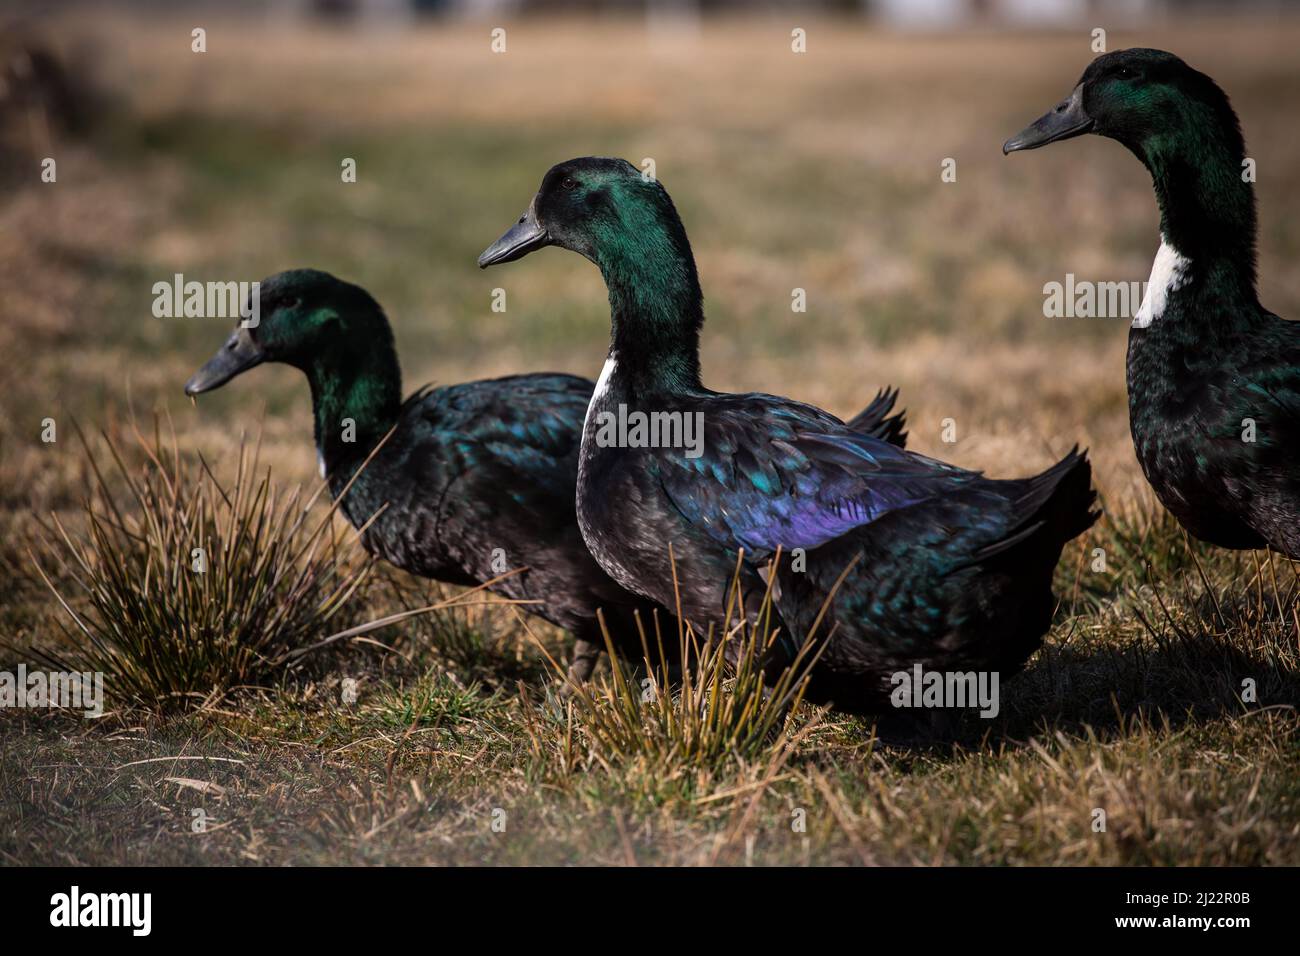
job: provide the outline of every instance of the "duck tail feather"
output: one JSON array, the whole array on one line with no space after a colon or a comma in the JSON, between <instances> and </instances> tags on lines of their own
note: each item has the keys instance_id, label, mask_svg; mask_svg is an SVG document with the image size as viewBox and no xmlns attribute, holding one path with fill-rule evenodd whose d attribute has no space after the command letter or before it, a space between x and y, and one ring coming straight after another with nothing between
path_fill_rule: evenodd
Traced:
<instances>
[{"instance_id":1,"label":"duck tail feather","mask_svg":"<svg viewBox=\"0 0 1300 956\"><path fill-rule=\"evenodd\" d=\"M1005 552L1030 539L1036 539L1045 546L1058 551L1067 542L1087 530L1099 517L1100 511L1094 509L1097 495L1091 484L1091 466L1086 453L1076 446L1062 460L1037 476L1024 480L1021 491L1014 503L1015 509L1022 517L1008 535L978 552L975 557L980 560Z\"/></svg>"},{"instance_id":2,"label":"duck tail feather","mask_svg":"<svg viewBox=\"0 0 1300 956\"><path fill-rule=\"evenodd\" d=\"M907 436L905 411L890 415L899 395L898 388L881 388L868 406L846 423L854 431L889 443L901 448L905 447Z\"/></svg>"}]
</instances>

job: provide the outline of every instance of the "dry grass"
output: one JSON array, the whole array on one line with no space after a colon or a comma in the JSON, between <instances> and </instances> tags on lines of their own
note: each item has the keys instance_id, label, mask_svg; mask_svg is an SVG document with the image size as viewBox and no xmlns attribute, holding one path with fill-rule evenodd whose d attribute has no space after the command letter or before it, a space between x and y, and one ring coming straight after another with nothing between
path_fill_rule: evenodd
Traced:
<instances>
[{"instance_id":1,"label":"dry grass","mask_svg":"<svg viewBox=\"0 0 1300 956\"><path fill-rule=\"evenodd\" d=\"M323 490L280 489L259 466L257 447L241 447L235 474L225 483L201 462L182 459L174 434L168 444L157 421L151 439L137 431L130 446L103 435L106 454L93 447L79 428L76 435L94 475L78 525L85 529L71 532L57 513L44 525L38 551L29 554L40 578L66 615L63 631L76 650L36 650L52 670L103 672L119 705L171 710L220 701L232 690L276 678L343 621L372 566L351 529L344 533L334 522L334 509L312 510Z\"/></svg>"},{"instance_id":2,"label":"dry grass","mask_svg":"<svg viewBox=\"0 0 1300 956\"><path fill-rule=\"evenodd\" d=\"M999 143L1065 93L1088 58L1086 35L895 37L843 23L809 23L810 54L791 56L786 22L711 22L693 43L649 43L637 26L524 23L510 29L508 55L491 56L485 28L469 25L358 36L213 20L204 57L188 53L188 22L86 19L54 30L57 47L96 50L95 75L112 105L86 138L58 142L59 183L17 189L0 204L0 382L0 571L7 581L0 616L8 643L33 650L59 646L58 609L30 568L36 514L75 520L89 468L66 423L113 429L133 405L170 411L183 450L233 469L241 434L266 416L262 458L280 483L309 483L314 470L306 389L296 371L268 367L191 408L179 387L225 336L224 322L151 318L151 283L172 276L255 279L288 266L315 265L367 286L390 311L411 386L539 368L593 374L605 352L606 302L598 275L577 257L545 252L498 274L478 272L473 259L522 208L549 163L589 152L654 158L691 231L709 303L703 362L715 388L772 390L851 414L885 381L901 387L915 448L1002 476L1042 467L1076 442L1090 445L1110 514L1061 564L1062 611L1044 649L1005 691L998 718L965 720L954 747L909 749L884 742L870 723L799 707L752 752L682 756L606 674L592 692L593 710L555 708L546 658L510 608L459 610L376 634L393 651L353 646L322 673L165 721L132 708L95 723L61 714L0 713L0 859L9 862L1300 863L1300 670L1293 567L1190 545L1145 496L1127 434L1120 321L1043 319L1041 286L1070 272L1095 279L1144 279L1155 246L1156 212L1143 171L1115 145L1095 140L1003 160ZM1262 299L1278 314L1300 317L1300 197L1290 186L1300 158L1290 119L1300 106L1299 23L1238 20L1111 32L1110 44L1173 48L1231 91L1260 171ZM361 597L370 615L427 603L425 585L385 573ZM341 185L339 162L356 157L360 182ZM808 290L809 313L790 314L791 288ZM59 443L38 441L45 416L60 421ZM489 311L496 285L510 295L505 318ZM958 159L957 183L939 182L942 158ZM540 632L547 654L562 652L559 635ZM1106 572L1090 567L1096 547L1107 550ZM602 737L599 714L623 721ZM939 440L951 416L959 441Z\"/></svg>"}]
</instances>

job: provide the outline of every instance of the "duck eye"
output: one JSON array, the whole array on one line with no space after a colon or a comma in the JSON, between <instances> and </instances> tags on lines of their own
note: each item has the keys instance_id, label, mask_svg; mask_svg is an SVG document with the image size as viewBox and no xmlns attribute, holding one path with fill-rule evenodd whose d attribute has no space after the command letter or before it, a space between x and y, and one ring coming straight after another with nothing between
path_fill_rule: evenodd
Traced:
<instances>
[{"instance_id":1,"label":"duck eye","mask_svg":"<svg viewBox=\"0 0 1300 956\"><path fill-rule=\"evenodd\" d=\"M284 304L284 308L291 309L295 309L299 307L302 301L300 297L294 297L287 300Z\"/></svg>"},{"instance_id":2,"label":"duck eye","mask_svg":"<svg viewBox=\"0 0 1300 956\"><path fill-rule=\"evenodd\" d=\"M566 190L576 189L577 183L573 178L566 177L561 184L562 188Z\"/></svg>"},{"instance_id":3,"label":"duck eye","mask_svg":"<svg viewBox=\"0 0 1300 956\"><path fill-rule=\"evenodd\" d=\"M1126 66L1119 68L1116 75L1121 78L1127 79L1132 77L1134 74L1132 70Z\"/></svg>"}]
</instances>

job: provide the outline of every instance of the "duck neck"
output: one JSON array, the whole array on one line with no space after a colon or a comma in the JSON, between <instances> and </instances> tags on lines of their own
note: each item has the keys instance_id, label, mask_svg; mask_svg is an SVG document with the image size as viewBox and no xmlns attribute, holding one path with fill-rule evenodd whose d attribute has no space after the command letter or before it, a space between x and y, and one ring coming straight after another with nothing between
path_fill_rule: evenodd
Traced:
<instances>
[{"instance_id":1,"label":"duck neck","mask_svg":"<svg viewBox=\"0 0 1300 956\"><path fill-rule=\"evenodd\" d=\"M611 316L611 354L618 356L617 389L630 396L656 392L679 393L700 389L699 336L703 321L702 295L693 255L681 223L674 213L658 215L600 243L594 257L608 288Z\"/></svg>"},{"instance_id":2,"label":"duck neck","mask_svg":"<svg viewBox=\"0 0 1300 956\"><path fill-rule=\"evenodd\" d=\"M1182 299L1186 301L1208 293L1221 302L1257 305L1255 252L1256 214L1254 187L1244 161L1244 144L1235 116L1224 102L1225 116L1216 116L1208 105L1201 109L1207 114L1150 137L1133 149L1150 172L1160 210L1162 241L1187 262Z\"/></svg>"},{"instance_id":3,"label":"duck neck","mask_svg":"<svg viewBox=\"0 0 1300 956\"><path fill-rule=\"evenodd\" d=\"M315 438L323 474L329 478L332 487L350 479L355 470L397 421L401 404L401 375L396 354L390 341L377 344L353 342L328 354L314 357L304 369L310 384L313 402Z\"/></svg>"}]
</instances>

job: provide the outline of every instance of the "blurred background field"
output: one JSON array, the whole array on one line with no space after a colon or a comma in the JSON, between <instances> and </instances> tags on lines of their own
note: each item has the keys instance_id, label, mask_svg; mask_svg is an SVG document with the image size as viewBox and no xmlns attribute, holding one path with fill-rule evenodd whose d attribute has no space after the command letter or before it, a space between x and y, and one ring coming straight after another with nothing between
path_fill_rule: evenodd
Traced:
<instances>
[{"instance_id":1,"label":"blurred background field","mask_svg":"<svg viewBox=\"0 0 1300 956\"><path fill-rule=\"evenodd\" d=\"M808 53L791 53L792 15L701 22L693 31L648 33L642 22L523 19L507 26L507 53L490 51L490 21L330 27L299 20L79 15L47 34L107 97L91 140L57 142L58 184L40 184L35 165L11 187L4 211L4 350L24 357L4 368L3 392L21 414L6 417L4 467L22 476L34 426L46 414L103 415L124 404L127 384L140 407L169 403L180 429L211 452L268 404L268 441L296 475L311 474L306 391L290 369L266 369L190 409L179 387L227 332L223 319L153 319L151 284L172 277L254 280L291 266L320 267L369 288L391 315L409 385L553 368L595 377L607 344L607 310L600 276L584 261L555 250L503 270L479 272L475 257L523 208L551 163L585 153L652 159L688 225L706 292L705 374L716 388L784 393L850 415L884 382L900 386L917 448L1004 476L1040 466L1076 442L1091 446L1107 494L1131 495L1139 480L1126 435L1123 381L1124 319L1045 319L1042 286L1070 274L1094 280L1145 280L1158 239L1158 218L1145 172L1121 148L1099 139L1003 159L1000 142L1067 92L1090 57L1088 30L1045 33L897 34L850 19L807 21ZM1293 51L1300 24L1230 18L1109 32L1110 48L1153 42L1175 50L1220 80L1235 98L1259 169L1262 299L1281 315L1300 313L1296 176L1300 147L1294 124L1300 89ZM208 53L190 52L189 29L206 22ZM957 420L956 446L940 442L941 420ZM492 289L507 290L508 313L491 312ZM357 183L340 182L343 158L357 160ZM807 290L808 312L790 311L794 287ZM943 159L956 159L957 182L940 181Z\"/></svg>"},{"instance_id":2,"label":"blurred background field","mask_svg":"<svg viewBox=\"0 0 1300 956\"><path fill-rule=\"evenodd\" d=\"M91 431L161 409L175 425L181 449L231 467L242 433L262 429L265 459L281 482L310 482L316 473L307 388L293 369L263 367L192 406L180 388L229 331L224 319L154 319L152 284L172 278L249 281L300 265L323 269L370 289L394 324L407 387L542 369L596 376L608 343L604 286L591 264L556 249L483 273L474 259L524 208L550 164L583 154L652 158L692 238L706 298L703 369L712 388L784 393L851 416L885 383L900 387L914 449L1003 477L1038 470L1077 443L1090 447L1098 484L1111 510L1151 512L1129 441L1124 381L1125 318L1044 318L1046 282L1146 280L1157 243L1158 216L1145 171L1119 145L1095 138L1004 159L1000 143L1067 94L1092 55L1090 29L1106 26L1108 49L1147 44L1175 51L1230 91L1258 166L1261 298L1278 315L1300 317L1300 133L1300 21L1275 4L1225 5L1068 5L1063 21L981 19L906 29L888 10L768 6L694 18L503 8L443 17L316 18L297 7L80 5L14 21L2 36L10 56L31 36L63 62L77 108L67 124L55 108L7 100L0 225L0 566L13 583L0 603L0 624L18 645L49 639L53 601L31 584L25 541L37 516L76 506L88 469L67 425L74 418ZM939 831L947 803L976 796L1000 770L994 758L916 791L905 764L879 771L917 805L916 835L867 854L878 861L1174 861L1218 810L1183 807L1174 849L1156 853L1164 817L1143 818L1131 845L1080 851L1065 834L1026 847L997 838L952 853ZM1291 721L1247 745L1238 811L1271 834L1254 845L1244 830L1205 854L1216 862L1296 862L1295 758L1272 753L1296 733ZM864 859L853 825L871 826L860 779L843 792L820 859ZM1078 767L1045 784L1022 766L1005 767L1008 801L1033 816L1033 789L1086 790L1088 742L1075 725ZM1137 729L1126 770L1176 803L1197 750L1177 751L1161 772L1181 781L1166 792L1140 769L1169 737ZM14 762L23 750L11 739L11 761L0 774L38 820L57 816ZM1262 811L1247 778L1265 766L1285 799ZM11 838L4 853L12 862L42 859L38 845ZM557 838L505 859L564 858ZM1052 700L1060 658L1027 696ZM623 823L610 836L609 859L626 859ZM40 182L40 158L57 158L57 183ZM103 847L101 860L137 858L126 844ZM661 858L696 860L686 837ZM57 444L39 441L44 418L60 423ZM791 312L792 289L806 289L807 313ZM191 52L193 27L205 28L207 53ZM1085 540L1064 561L1073 569L1096 542ZM791 52L793 29L806 29L807 53ZM357 182L341 182L343 159L356 159ZM491 29L505 27L506 52L493 53ZM490 309L496 287L509 296L505 315ZM1092 716L1110 707L1103 687L1088 706ZM941 441L944 419L955 420L957 442ZM940 180L947 158L956 159L956 182ZM78 820L110 841L107 822Z\"/></svg>"}]
</instances>

